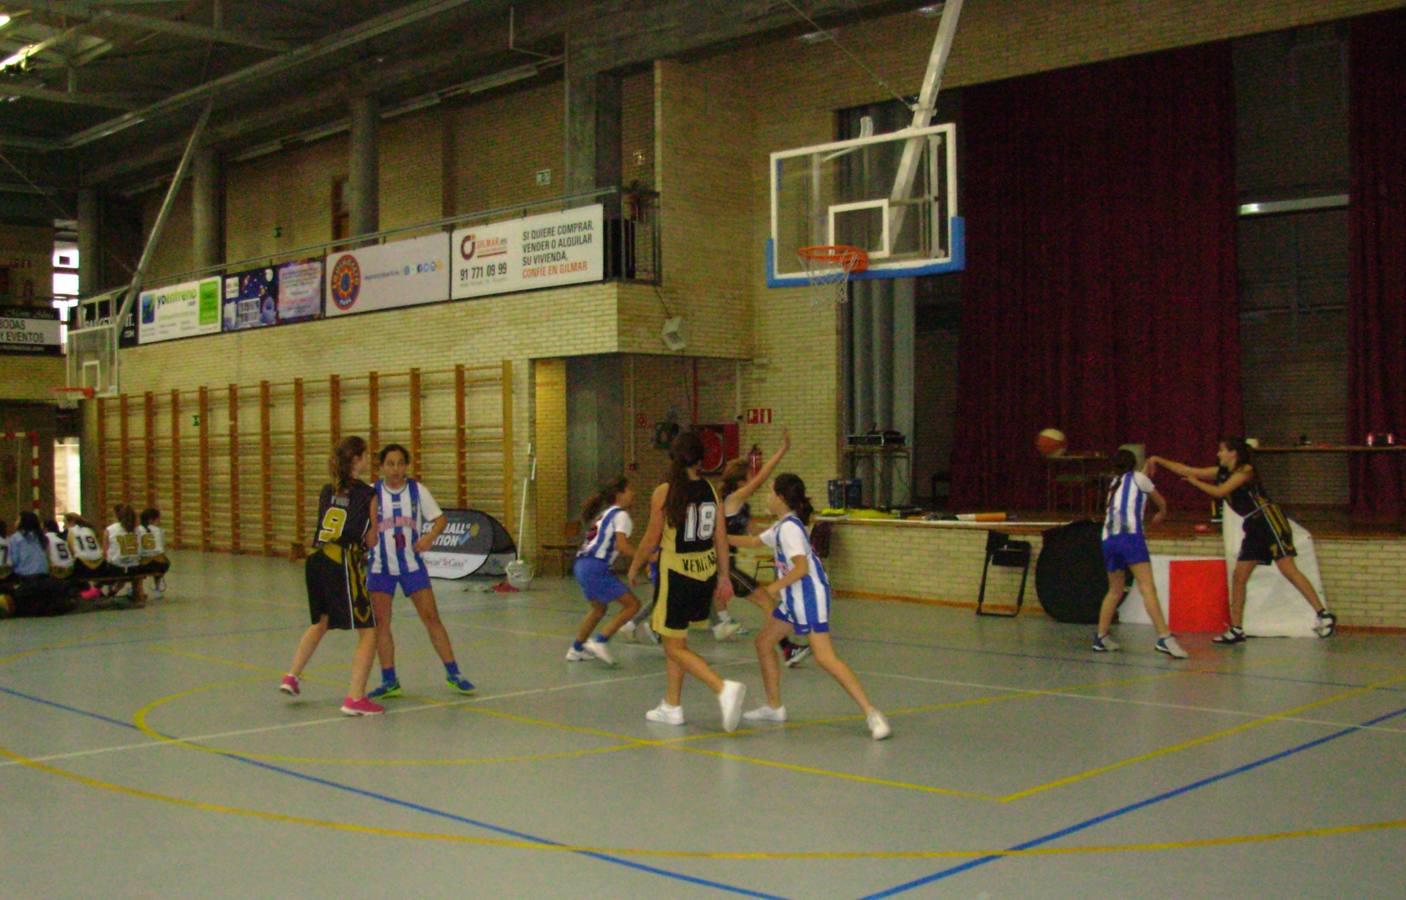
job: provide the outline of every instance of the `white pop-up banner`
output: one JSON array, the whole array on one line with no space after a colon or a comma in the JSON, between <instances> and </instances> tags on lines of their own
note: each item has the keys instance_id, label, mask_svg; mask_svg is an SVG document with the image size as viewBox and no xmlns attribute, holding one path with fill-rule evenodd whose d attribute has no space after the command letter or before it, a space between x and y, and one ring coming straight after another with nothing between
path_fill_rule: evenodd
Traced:
<instances>
[{"instance_id":1,"label":"white pop-up banner","mask_svg":"<svg viewBox=\"0 0 1406 900\"><path fill-rule=\"evenodd\" d=\"M219 333L221 329L221 278L214 277L141 292L139 296L139 314L138 343L144 344L194 336Z\"/></svg>"},{"instance_id":2,"label":"white pop-up banner","mask_svg":"<svg viewBox=\"0 0 1406 900\"><path fill-rule=\"evenodd\" d=\"M330 254L327 259L325 317L331 317L443 301L449 299L449 240L444 233Z\"/></svg>"},{"instance_id":3,"label":"white pop-up banner","mask_svg":"<svg viewBox=\"0 0 1406 900\"><path fill-rule=\"evenodd\" d=\"M454 264L452 296L455 300L605 279L604 262L603 205L596 204L558 212L457 230L451 236Z\"/></svg>"}]
</instances>

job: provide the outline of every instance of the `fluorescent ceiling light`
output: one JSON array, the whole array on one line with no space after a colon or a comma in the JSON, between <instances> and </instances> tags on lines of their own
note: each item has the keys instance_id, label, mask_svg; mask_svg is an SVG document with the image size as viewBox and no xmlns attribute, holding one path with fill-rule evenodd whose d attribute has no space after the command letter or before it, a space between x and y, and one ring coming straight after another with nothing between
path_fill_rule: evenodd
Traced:
<instances>
[{"instance_id":1,"label":"fluorescent ceiling light","mask_svg":"<svg viewBox=\"0 0 1406 900\"><path fill-rule=\"evenodd\" d=\"M803 43L808 44L816 44L828 41L834 40L836 36L836 31L832 30L820 30L800 35L797 39Z\"/></svg>"},{"instance_id":2,"label":"fluorescent ceiling light","mask_svg":"<svg viewBox=\"0 0 1406 900\"><path fill-rule=\"evenodd\" d=\"M918 7L915 11L918 15L929 18L933 18L941 16L944 4L940 3L928 4Z\"/></svg>"},{"instance_id":3,"label":"fluorescent ceiling light","mask_svg":"<svg viewBox=\"0 0 1406 900\"><path fill-rule=\"evenodd\" d=\"M8 14L0 13L0 28L2 28L9 24L11 20L11 18Z\"/></svg>"}]
</instances>

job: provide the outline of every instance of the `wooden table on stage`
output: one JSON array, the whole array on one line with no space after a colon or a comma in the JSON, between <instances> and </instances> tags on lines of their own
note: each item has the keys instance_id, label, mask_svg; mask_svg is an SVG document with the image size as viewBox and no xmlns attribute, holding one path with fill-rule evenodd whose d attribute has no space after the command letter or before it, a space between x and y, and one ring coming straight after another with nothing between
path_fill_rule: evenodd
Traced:
<instances>
[{"instance_id":1,"label":"wooden table on stage","mask_svg":"<svg viewBox=\"0 0 1406 900\"><path fill-rule=\"evenodd\" d=\"M1073 491L1071 506L1086 516L1093 515L1101 481L1108 466L1108 458L1106 454L1091 452L1079 452L1045 457L1047 473L1047 509L1057 510L1057 488L1061 485L1070 485Z\"/></svg>"}]
</instances>

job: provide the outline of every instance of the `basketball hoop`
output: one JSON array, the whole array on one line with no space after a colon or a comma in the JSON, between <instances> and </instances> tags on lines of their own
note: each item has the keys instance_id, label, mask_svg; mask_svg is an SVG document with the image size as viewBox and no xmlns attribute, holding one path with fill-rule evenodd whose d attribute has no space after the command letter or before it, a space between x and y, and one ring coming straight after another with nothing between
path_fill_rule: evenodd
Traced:
<instances>
[{"instance_id":1,"label":"basketball hoop","mask_svg":"<svg viewBox=\"0 0 1406 900\"><path fill-rule=\"evenodd\" d=\"M60 408L69 410L76 409L80 400L93 399L95 392L92 387L57 387L52 389L56 397L56 403Z\"/></svg>"},{"instance_id":2,"label":"basketball hoop","mask_svg":"<svg viewBox=\"0 0 1406 900\"><path fill-rule=\"evenodd\" d=\"M863 249L848 245L818 245L799 247L796 252L806 272L806 276L812 287L812 305L817 307L827 302L836 305L845 303L848 298L848 284L853 273L865 271L868 266L868 253Z\"/></svg>"}]
</instances>

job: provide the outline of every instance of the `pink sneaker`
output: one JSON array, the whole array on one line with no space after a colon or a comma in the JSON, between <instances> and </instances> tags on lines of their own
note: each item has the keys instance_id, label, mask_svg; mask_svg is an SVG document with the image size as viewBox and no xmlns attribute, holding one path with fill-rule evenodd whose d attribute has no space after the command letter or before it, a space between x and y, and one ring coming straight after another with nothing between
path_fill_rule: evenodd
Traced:
<instances>
[{"instance_id":1,"label":"pink sneaker","mask_svg":"<svg viewBox=\"0 0 1406 900\"><path fill-rule=\"evenodd\" d=\"M379 715L384 713L385 708L366 697L355 699L348 697L344 699L340 711L346 716L358 716Z\"/></svg>"},{"instance_id":2,"label":"pink sneaker","mask_svg":"<svg viewBox=\"0 0 1406 900\"><path fill-rule=\"evenodd\" d=\"M79 596L86 601L92 601L98 599L102 596L102 592L97 587L91 587L81 592Z\"/></svg>"},{"instance_id":3,"label":"pink sneaker","mask_svg":"<svg viewBox=\"0 0 1406 900\"><path fill-rule=\"evenodd\" d=\"M300 683L297 677L290 674L284 676L279 686L279 690L284 693L294 696L300 695Z\"/></svg>"}]
</instances>

